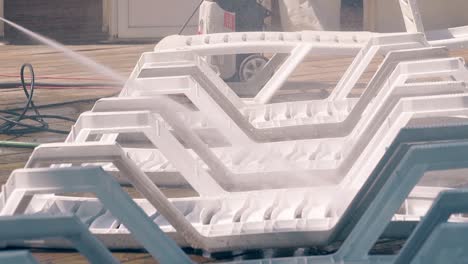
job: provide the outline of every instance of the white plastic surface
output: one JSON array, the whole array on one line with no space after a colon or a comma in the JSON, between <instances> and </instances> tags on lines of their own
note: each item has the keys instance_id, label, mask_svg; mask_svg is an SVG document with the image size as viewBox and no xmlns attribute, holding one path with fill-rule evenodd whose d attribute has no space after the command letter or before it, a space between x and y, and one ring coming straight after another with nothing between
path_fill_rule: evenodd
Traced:
<instances>
[{"instance_id":1,"label":"white plastic surface","mask_svg":"<svg viewBox=\"0 0 468 264\"><path fill-rule=\"evenodd\" d=\"M215 43L211 43L204 48L206 41L187 48L174 48L178 45L171 42L172 48L154 49L160 54L144 55L128 80L136 79L139 75L140 69L144 64L166 60L172 62L163 66L167 76L170 72L169 67L177 65L177 60L185 60L195 58L205 61L211 68L210 58L219 54L242 54L248 52L253 53L270 52L275 54L266 65L262 72L258 73L256 78L244 85L250 90L255 91L261 90L253 99L254 103L264 104L269 102L273 96L281 87L301 62L312 55L317 56L331 55L336 56L341 49L350 49L344 44L340 44L337 37L336 42L338 46L334 44L322 44L322 41L304 42L299 41L288 48L287 42L282 41L275 46L271 41L251 47L246 44L250 43L245 36L246 41L241 43L234 41L230 45L231 41L217 43L216 39L220 36L214 35L206 35L210 39L214 38ZM392 50L405 49L428 46L422 34L401 34L376 36L364 41L359 47L353 48L349 54L357 57L344 75L331 96L332 100L340 93L345 96L352 89L371 61L379 53L384 54ZM161 82L161 91L170 90L177 87L169 87ZM255 40L261 33L246 33ZM198 42L201 37L195 37L194 41ZM218 43L222 47L217 48ZM232 96L236 96L232 91ZM218 71L215 67L214 71Z\"/></svg>"},{"instance_id":2,"label":"white plastic surface","mask_svg":"<svg viewBox=\"0 0 468 264\"><path fill-rule=\"evenodd\" d=\"M353 193L359 192L347 184L340 187L300 189L292 190L252 192L221 197L205 198L189 198L171 199L168 205L156 190L148 183L144 186L137 184L137 188L159 209L159 213L143 200L136 201L150 217L168 233L174 236L166 221L173 224L180 232L176 239L182 237L188 240L190 245L210 250L230 250L239 248L266 247L282 247L312 245L326 243L333 233L333 226L337 223L342 212L329 206L338 203L342 206L351 202ZM46 213L59 209L54 213L75 212L89 211L90 206L95 208L96 199L54 196L42 194L82 191L88 192L94 188L101 200L106 196L107 191L100 189L101 185L114 193L121 188L115 184L109 184L110 178L92 173L95 168L70 168L68 169L41 169L40 173L20 172L10 179L3 191L3 215L24 212L29 214L37 212ZM128 247L131 240L125 236L127 230L105 211L99 210L90 225L91 231L111 246L120 243ZM383 215L389 221L418 180L421 174L417 174L416 179L405 174L395 173L398 177L409 181L389 181L390 185L382 195L379 203L385 203L388 194L397 195L398 199L391 202L392 209L383 212L378 204L371 209ZM442 188L424 188L422 192L418 186L410 195L411 199L421 206L417 201L420 196L423 200L434 198ZM426 162L433 165L441 152L424 146L421 150L434 157ZM123 203L114 196L113 201L104 203L105 207L111 209L115 206L123 208ZM174 205L188 220L183 220L171 213ZM132 171L140 176L131 176L136 183L143 182L144 175ZM368 178L362 177L354 181L354 186L361 180L361 187ZM135 221L141 221L141 215L130 214ZM379 232L368 231L369 235L378 238ZM452 168L449 162L440 161L447 169ZM115 159L125 164L129 164L124 157ZM296 236L299 230L309 236ZM374 221L384 228L386 222ZM328 206L323 199L328 196L330 202ZM86 183L83 179L93 180L93 184ZM444 160L453 158L453 154L449 154ZM465 147L458 142L452 146ZM196 232L191 231L190 225L195 226ZM375 213L368 213L367 221ZM394 187L396 183L407 187ZM113 237L120 237L124 240L118 241ZM135 233L141 240L142 233ZM416 156L415 161L421 161L420 157ZM69 159L78 164L78 159ZM198 231L204 236L198 238ZM182 246L186 242L178 241ZM448 143L441 143L443 148ZM359 235L362 230L354 232ZM454 111L453 115L461 116ZM184 221L190 222L188 227Z\"/></svg>"},{"instance_id":3,"label":"white plastic surface","mask_svg":"<svg viewBox=\"0 0 468 264\"><path fill-rule=\"evenodd\" d=\"M78 248L92 260L93 256L100 259L96 263L113 263L105 258L112 258L111 254L98 247L100 243L88 232L83 230L83 225L75 218L59 218L60 215L76 214L77 217L83 218L83 211L89 211L89 209L80 209L71 204L54 205L50 214L59 216L55 220L42 217L36 218L32 217L21 220L25 227L16 231L11 226L15 224L13 215L36 213L34 199L56 193L83 192L94 193L102 205L87 204L97 209L103 207L130 230L137 241L156 259L161 263L192 263L178 246L163 234L159 228L129 196L110 175L106 174L102 169L97 167L83 168L73 168L20 170L14 171L7 182L2 188L1 197L2 201L1 216L12 216L3 220L10 225L1 225L2 221L0 218L0 229L5 228L0 236L5 236L6 240L25 237L64 236L74 242ZM138 178L133 184L141 187L142 178ZM49 233L46 226L53 221L58 222L49 228ZM38 226L36 231L33 227L34 222L39 222L41 227ZM100 214L101 210L94 210L94 214ZM152 193L153 197L157 197L157 193ZM82 221L87 224L86 217ZM27 226L32 227L28 232ZM143 191L147 188L139 188Z\"/></svg>"},{"instance_id":4,"label":"white plastic surface","mask_svg":"<svg viewBox=\"0 0 468 264\"><path fill-rule=\"evenodd\" d=\"M216 148L212 149L208 148L188 130L183 131L179 130L177 134L185 142L193 142L189 145L193 151L187 150L176 141L158 122L150 112L140 111L128 112L88 113L81 116L68 142L85 143L90 134L102 134L113 132L122 134L140 132L147 134L147 138L156 146L158 140L144 131L159 130L161 135L172 138L166 141L171 143L172 148L166 150L126 148L131 158L159 184L168 184L169 178L172 177L172 184L177 185L179 179L173 177L176 170L173 165L182 164L189 165L187 158L177 152L184 153L198 161L188 173L181 171L186 180L190 183L199 181L200 177L212 177L225 188L232 190L291 187L330 184L339 181L366 148L368 141L382 124L392 109L398 109L396 104L401 95L412 96L428 94L438 94L447 93L462 93L466 91L465 84L456 82L447 82L439 84L423 84L418 87L414 85L411 93L403 87L401 94L390 97L387 104L383 104L380 111L367 111L375 114L375 118L363 118L351 135L345 138L282 142L249 146ZM201 194L206 194L210 189L219 192L218 188L210 188L210 181L203 181L204 191L199 189L198 184L190 184ZM113 142L117 137L102 137L100 142ZM278 179L285 176L293 180L287 183ZM308 180L311 175L323 175L312 181ZM119 127L115 127L115 121L118 117ZM382 128L380 133L385 133L386 128ZM39 157L32 155L31 161ZM112 167L106 166L105 168L112 171ZM207 168L206 174L200 174ZM369 150L376 147L368 146ZM292 169L295 173L290 175ZM311 160L312 155L316 158Z\"/></svg>"},{"instance_id":5,"label":"white plastic surface","mask_svg":"<svg viewBox=\"0 0 468 264\"><path fill-rule=\"evenodd\" d=\"M183 175L191 182L196 182L200 170L209 169L206 175L210 175L226 189L237 190L285 187L283 182L276 179L289 176L291 170L295 172L292 176L295 180L285 184L289 187L311 185L332 184L338 182L362 152L400 98L430 94L459 93L466 92L463 82L405 83L409 79L421 76L428 77L450 77L450 79L464 79L466 75L463 62L458 59L437 59L424 61L401 63L390 76L388 68L382 67L389 77L377 74L376 83L384 86L379 94L369 106L361 104L362 114L356 114L346 126L331 126L324 130L323 135L330 135L336 130L344 131L348 130L347 137L332 139L316 139L260 144L254 144L208 149L199 138L179 123L174 123L171 116L162 112L162 117L172 126L176 125L175 133L194 153L187 150L188 154L198 160L200 165L194 165L196 169L192 169ZM113 126L124 133L144 132L149 126L169 137L173 136L162 127L157 116L151 122L151 113L136 112L130 113L118 112L114 114L86 114L79 120L67 142L83 142L87 140L90 133L103 134L111 132ZM186 163L187 159L173 151L166 155L154 150L130 149L132 159L149 174L167 174L166 178L173 177L174 165ZM120 104L126 110L132 110L130 104L140 109L151 108L153 114L164 108L150 98L142 98L132 102L131 98ZM326 176L318 178L313 182L309 181L307 175L319 172ZM310 132L302 131L302 134L318 137L317 127L313 127ZM177 147L177 140L172 137L170 146ZM117 139L115 135L110 138L106 136L101 141ZM185 148L180 145L178 152L183 153ZM118 123L112 115L121 117ZM360 100L368 100L369 96L363 96ZM191 184L197 191L201 191L195 184ZM96 112L106 107L95 107ZM161 185L166 180L156 181ZM116 100L108 105L116 105ZM171 155L177 159L167 158ZM369 145L370 150L376 148ZM196 170L196 174L189 172Z\"/></svg>"},{"instance_id":6,"label":"white plastic surface","mask_svg":"<svg viewBox=\"0 0 468 264\"><path fill-rule=\"evenodd\" d=\"M356 162L349 175L344 178L340 185L326 187L320 186L314 188L237 193L211 197L170 199L170 205L163 201L168 201L155 190L146 192L145 196L159 209L164 218L157 221L162 229L176 238L181 238L175 235L170 222L184 239L177 241L182 245L189 245L215 251L239 248L248 248L254 245L261 245L265 247L286 246L294 246L326 243L334 225L339 219L341 210L333 209L335 203L343 207L346 203L344 197L352 200L353 194L358 190L374 167L370 165L380 159L378 154L374 154L366 157L366 161ZM41 147L35 152L44 154L34 154L28 166L48 166L48 164L71 163L77 165L85 163L112 162L134 182L145 181L145 186L137 185L137 189L144 188L151 188L146 176L115 144L58 144ZM445 106L445 110L422 111L419 115L411 115L407 112L398 116L391 115L389 119L401 124L412 117L436 116L467 116L463 106L466 96L453 95L440 99L423 98L418 100L402 100L398 109L411 109L417 106L426 109L436 106L440 109ZM116 223L104 215L98 223L112 224L92 231L104 237L113 233L126 233L121 229L110 228ZM68 200L76 202L76 198L64 197L39 197L31 203L37 206L35 210L43 210L41 204L53 204ZM440 190L439 188L425 189L422 193L423 200L436 195ZM322 233L306 239L292 235L296 231ZM140 205L147 209L147 213L157 219L159 215L141 200ZM417 188L411 197L417 207L425 205L418 201L419 192ZM379 137L375 140L381 145L388 141L388 137ZM385 152L385 148L379 147L377 152ZM183 215L172 215L175 210ZM414 101L411 108L408 101ZM390 132L396 129L384 128ZM406 216L413 219L418 216ZM191 230L189 233L180 230ZM420 209L413 212L425 211ZM300 211L301 218L297 218ZM278 238L271 240L271 236ZM352 171L356 172L353 177Z\"/></svg>"},{"instance_id":7,"label":"white plastic surface","mask_svg":"<svg viewBox=\"0 0 468 264\"><path fill-rule=\"evenodd\" d=\"M314 137L322 137L326 134L335 133L331 127L316 125L328 123L353 123L353 118L357 118L372 98L378 94L384 88L386 79L391 77L392 72L399 61L403 61L428 57L432 58L443 57L445 53L444 49L431 48L427 49L398 51L394 54L390 53L377 72L359 102L357 109L354 109L355 99L340 98L347 95L352 86L347 86L347 92L342 92L338 98L334 96L332 100L322 100L271 104L264 106L247 106L210 69L200 61L183 63L168 70L168 66L163 63L159 66L154 63L143 63L143 61L152 60L156 57L161 61L160 54L147 54L148 59L142 59L142 63L136 67L138 71L133 74L125 89L120 96L157 96L163 94L182 94L188 97L205 117L208 123L218 129L234 144L239 143L279 141L286 139L304 139ZM439 71L438 65L433 65L428 61L415 62L415 67L407 67L400 72L401 66L393 76L401 74L401 78L410 78L411 73L416 78L424 75L431 77ZM160 90L161 81L174 87L166 90ZM458 71L463 72L463 66L460 62ZM448 74L448 72L440 70L440 75ZM457 67L456 62L447 67ZM173 76L169 78L161 77L165 75ZM354 114L347 120L348 114ZM139 76L136 80L133 76ZM453 74L459 76L463 74Z\"/></svg>"}]
</instances>

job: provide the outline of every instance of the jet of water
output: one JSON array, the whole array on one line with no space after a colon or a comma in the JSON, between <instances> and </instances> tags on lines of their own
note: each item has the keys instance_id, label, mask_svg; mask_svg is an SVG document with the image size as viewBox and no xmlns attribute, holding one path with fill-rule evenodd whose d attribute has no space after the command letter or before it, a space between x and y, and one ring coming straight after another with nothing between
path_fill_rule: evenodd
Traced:
<instances>
[{"instance_id":1,"label":"jet of water","mask_svg":"<svg viewBox=\"0 0 468 264\"><path fill-rule=\"evenodd\" d=\"M37 33L31 31L15 23L4 18L0 17L0 20L6 23L19 30L30 37L42 43L63 53L68 57L77 62L87 67L92 69L98 73L102 74L106 76L119 83L124 84L126 80L125 78L111 69L103 65L98 63L91 59L83 55L77 53L67 48L61 44L55 41L45 37ZM158 103L164 105L166 110L174 109L178 109L177 112L183 112L183 111L179 104L170 98L166 96L159 96L155 99L155 103ZM171 111L165 111L167 116L173 120L174 124L172 124L183 128L190 129L181 121L179 116L175 112Z\"/></svg>"},{"instance_id":2,"label":"jet of water","mask_svg":"<svg viewBox=\"0 0 468 264\"><path fill-rule=\"evenodd\" d=\"M59 51L64 53L64 55L88 68L90 68L96 72L101 74L117 82L122 84L125 82L125 78L120 74L109 68L87 57L75 52L61 44L55 41L41 35L25 28L13 22L2 17L0 17L0 20L9 25L13 27L41 43Z\"/></svg>"}]
</instances>

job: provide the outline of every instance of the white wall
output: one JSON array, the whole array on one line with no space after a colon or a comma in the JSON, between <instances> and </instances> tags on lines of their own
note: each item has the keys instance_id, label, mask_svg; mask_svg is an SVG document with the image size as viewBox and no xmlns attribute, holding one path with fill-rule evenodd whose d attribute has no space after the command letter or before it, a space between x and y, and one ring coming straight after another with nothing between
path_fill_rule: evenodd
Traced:
<instances>
[{"instance_id":1,"label":"white wall","mask_svg":"<svg viewBox=\"0 0 468 264\"><path fill-rule=\"evenodd\" d=\"M111 37L125 39L152 38L157 38L164 37L168 35L177 34L180 28L193 11L200 0L140 0L136 1L128 0L104 0L104 26L108 25L108 31ZM189 23L184 34L195 34L198 27L198 12Z\"/></svg>"}]
</instances>

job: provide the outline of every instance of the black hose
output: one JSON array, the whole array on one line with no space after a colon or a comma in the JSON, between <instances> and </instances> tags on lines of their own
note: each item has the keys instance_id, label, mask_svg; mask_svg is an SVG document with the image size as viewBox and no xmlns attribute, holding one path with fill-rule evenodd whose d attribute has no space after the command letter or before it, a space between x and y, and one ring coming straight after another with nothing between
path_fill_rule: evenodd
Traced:
<instances>
[{"instance_id":1,"label":"black hose","mask_svg":"<svg viewBox=\"0 0 468 264\"><path fill-rule=\"evenodd\" d=\"M91 87L102 87L121 88L122 86L121 84L113 83L52 83L40 82L36 82L35 85L37 87L45 86L50 87L61 87L72 88ZM22 86L22 82L1 82L0 85L0 89L7 89L16 88Z\"/></svg>"},{"instance_id":2,"label":"black hose","mask_svg":"<svg viewBox=\"0 0 468 264\"><path fill-rule=\"evenodd\" d=\"M33 66L30 64L23 64L20 73L21 83L20 83L27 100L24 106L16 109L0 110L0 120L4 121L0 125L0 134L17 135L21 135L40 132L48 132L62 134L68 134L69 131L54 129L50 128L45 119L55 119L73 122L75 121L74 119L57 115L41 115L33 100L36 85L35 80L35 76ZM25 78L25 70L28 69L31 76L29 87L29 92ZM33 114L27 114L32 110ZM54 105L60 105L59 103Z\"/></svg>"}]
</instances>

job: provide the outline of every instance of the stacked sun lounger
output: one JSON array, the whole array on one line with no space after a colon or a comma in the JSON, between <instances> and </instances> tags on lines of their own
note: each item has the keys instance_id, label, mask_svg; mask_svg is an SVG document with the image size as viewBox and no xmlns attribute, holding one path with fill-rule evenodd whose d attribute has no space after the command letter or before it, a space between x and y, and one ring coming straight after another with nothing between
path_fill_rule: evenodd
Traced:
<instances>
[{"instance_id":1,"label":"stacked sun lounger","mask_svg":"<svg viewBox=\"0 0 468 264\"><path fill-rule=\"evenodd\" d=\"M179 247L191 247L208 253L231 251L295 248L300 249L338 245L336 250L325 256L313 256L297 253L295 257L246 261L240 259L237 263L438 263L462 258L466 248L468 192L465 188L468 165L468 73L463 58L450 57L446 48L432 46L421 33L374 34L301 32L297 33L239 33L171 38L164 41L155 51L143 54L119 96L98 101L92 110L81 114L65 142L42 145L34 150L25 168L14 171L0 192L0 244L4 246L75 247L93 263L117 263L107 249L144 248L161 263L191 263ZM329 96L322 100L270 102L295 69L311 53L319 55L354 54L355 58ZM274 54L258 77L246 86L260 91L251 99L240 98L218 74L208 58L221 54L253 53L266 52ZM394 256L369 255L372 248L383 239L407 239L402 250ZM384 55L383 60L359 97L351 99L350 94L376 55ZM182 198L167 198L160 188L174 186L193 189L198 195ZM0 261L7 263L35 263L29 253L0 253ZM119 184L130 184L142 195L142 199L132 199ZM182 106L168 98L175 95L186 97L191 103ZM95 198L73 196L68 193L93 193ZM401 0L411 8L414 2Z\"/></svg>"},{"instance_id":2,"label":"stacked sun lounger","mask_svg":"<svg viewBox=\"0 0 468 264\"><path fill-rule=\"evenodd\" d=\"M462 213L466 212L467 191L462 189L443 191L424 219L417 227L396 259L392 257L368 256L368 252L381 235L390 227L395 213L402 213L401 206L421 177L429 171L444 171L466 169L468 165L465 156L468 151L466 136L468 125L465 118L422 118L401 132L403 140L392 145L352 200L331 232L323 231L310 232L302 234L291 232L288 238L297 241L297 237L318 236L329 236L330 241L343 241L337 253L324 257L307 257L279 259L274 263L333 263L337 261L353 263L414 263L407 260L420 259L425 260L429 263L442 263L439 258L427 258L428 254L437 255L433 250L463 250L466 244L463 235L467 232ZM31 195L59 192L93 192L107 209L124 223L134 236L149 252L163 263L184 263L183 254L161 233L155 232L160 229L153 220L145 214L138 200L133 200L121 190L114 178L99 168L71 168L19 170L13 173L6 190L9 194L7 207L12 208L11 204L34 204ZM88 245L93 241L81 223L87 223L77 207L74 217L67 215L61 217L50 215L2 217L0 222L5 232L0 233L2 241L25 239L40 237L64 237L79 245L84 239ZM92 246L86 252L86 246L76 247L91 259L107 257L101 246ZM458 254L449 255L442 260L458 259ZM53 228L41 228L45 223L55 223ZM18 257L17 255L4 254L1 258ZM23 212L18 205L16 211L17 216ZM342 202L341 194L335 194L335 198ZM420 136L419 140L408 139L416 135ZM82 202L97 202L91 199L86 199ZM268 239L258 243L268 243ZM265 263L251 261L247 263Z\"/></svg>"}]
</instances>

